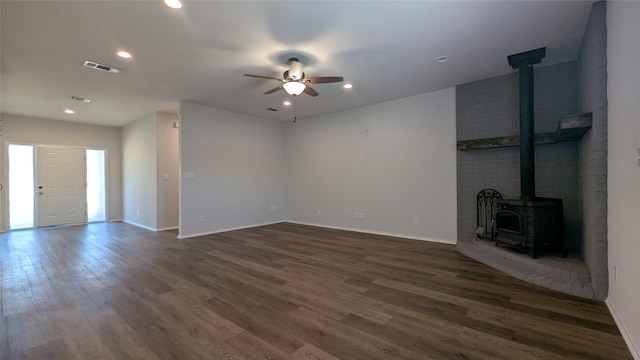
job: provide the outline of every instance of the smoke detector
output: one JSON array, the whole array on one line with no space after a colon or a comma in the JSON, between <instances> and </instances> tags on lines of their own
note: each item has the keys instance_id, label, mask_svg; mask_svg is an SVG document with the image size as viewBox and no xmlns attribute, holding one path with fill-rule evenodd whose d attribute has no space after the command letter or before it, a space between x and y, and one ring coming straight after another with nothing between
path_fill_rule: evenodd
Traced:
<instances>
[{"instance_id":1,"label":"smoke detector","mask_svg":"<svg viewBox=\"0 0 640 360\"><path fill-rule=\"evenodd\" d=\"M84 66L90 68L116 74L120 72L120 69L115 68L105 65L90 61L88 61L88 60L84 62Z\"/></svg>"}]
</instances>

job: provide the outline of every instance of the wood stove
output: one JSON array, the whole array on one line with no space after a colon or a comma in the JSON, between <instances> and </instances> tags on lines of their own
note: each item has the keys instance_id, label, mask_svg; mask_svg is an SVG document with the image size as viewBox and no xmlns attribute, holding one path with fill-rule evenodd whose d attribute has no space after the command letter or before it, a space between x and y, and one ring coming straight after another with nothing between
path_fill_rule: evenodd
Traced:
<instances>
[{"instance_id":1,"label":"wood stove","mask_svg":"<svg viewBox=\"0 0 640 360\"><path fill-rule=\"evenodd\" d=\"M562 249L563 231L563 208L561 199L541 198L535 196L534 112L533 92L533 65L540 63L546 55L546 48L537 49L509 56L508 61L512 68L519 69L520 144L520 175L521 199L504 199L497 202L498 208L496 216L496 245L509 245L528 249L532 258L536 258L543 249L557 249L564 256Z\"/></svg>"},{"instance_id":2,"label":"wood stove","mask_svg":"<svg viewBox=\"0 0 640 360\"><path fill-rule=\"evenodd\" d=\"M498 210L496 214L496 222L497 232L496 243L511 246L526 248L532 258L537 258L542 251L556 251L564 257L562 245L563 231L563 208L561 199L551 198L537 198L532 202L526 202L521 199L514 199L498 200Z\"/></svg>"}]
</instances>

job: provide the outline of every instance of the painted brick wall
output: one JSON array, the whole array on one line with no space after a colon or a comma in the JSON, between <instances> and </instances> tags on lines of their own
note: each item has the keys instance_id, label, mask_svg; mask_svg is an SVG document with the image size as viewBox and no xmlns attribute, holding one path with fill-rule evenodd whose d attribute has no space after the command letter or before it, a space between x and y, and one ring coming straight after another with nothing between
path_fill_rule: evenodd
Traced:
<instances>
[{"instance_id":1,"label":"painted brick wall","mask_svg":"<svg viewBox=\"0 0 640 360\"><path fill-rule=\"evenodd\" d=\"M578 58L579 70L579 112L593 112L593 127L581 140L579 144L580 190L582 201L582 207L584 243L582 249L582 256L589 270L596 297L602 300L606 299L608 290L607 217L607 73L606 40L607 36L606 25L606 3L602 1L594 4L584 36L581 50Z\"/></svg>"},{"instance_id":2,"label":"painted brick wall","mask_svg":"<svg viewBox=\"0 0 640 360\"><path fill-rule=\"evenodd\" d=\"M457 140L465 140L519 134L518 73L514 70L511 74L460 85L456 88ZM474 237L473 232L476 227L476 193L485 188L495 188L506 198L517 198L520 194L519 147L506 148L457 151L458 241L471 241ZM580 249L581 231L577 143L563 143L548 145L536 146L536 196L563 198L564 204L565 244L568 249ZM536 133L556 131L561 115L577 113L578 99L578 63L573 61L550 66L534 68L534 89L535 129ZM505 57L505 67L509 66Z\"/></svg>"}]
</instances>

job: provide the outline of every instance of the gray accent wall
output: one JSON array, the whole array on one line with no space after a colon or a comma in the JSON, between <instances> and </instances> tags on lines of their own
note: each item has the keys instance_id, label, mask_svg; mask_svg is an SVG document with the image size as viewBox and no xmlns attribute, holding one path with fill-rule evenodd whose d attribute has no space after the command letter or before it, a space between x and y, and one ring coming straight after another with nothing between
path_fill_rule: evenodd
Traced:
<instances>
[{"instance_id":1,"label":"gray accent wall","mask_svg":"<svg viewBox=\"0 0 640 360\"><path fill-rule=\"evenodd\" d=\"M580 141L546 145L536 145L536 196L557 197L564 201L564 239L565 249L578 252L588 268L595 299L603 300L607 297L609 275L607 245L607 52L606 2L598 2L593 5L578 60L545 67L539 66L534 69L535 132L542 133L555 131L561 116L566 114L592 112L593 126ZM457 86L457 140L465 140L519 134L517 73L511 74ZM457 159L458 173L458 240L472 241L476 225L476 193L484 188L495 188L506 198L519 198L519 148L484 149L458 151Z\"/></svg>"},{"instance_id":2,"label":"gray accent wall","mask_svg":"<svg viewBox=\"0 0 640 360\"><path fill-rule=\"evenodd\" d=\"M583 43L578 60L579 66L579 112L592 112L593 127L579 142L580 191L582 201L582 213L583 221L582 225L583 243L581 254L590 272L593 288L598 299L606 299L608 289L607 246L607 54L606 3L602 1L594 4L583 39Z\"/></svg>"},{"instance_id":3,"label":"gray accent wall","mask_svg":"<svg viewBox=\"0 0 640 360\"><path fill-rule=\"evenodd\" d=\"M510 74L456 86L457 140L466 140L514 135L519 133L518 77L516 70ZM504 198L518 198L520 194L519 147L500 148L457 151L458 240L470 241L475 237L473 233L476 228L476 194L484 188L493 188L500 192ZM578 250L580 246L580 217L577 142L535 146L536 196L562 198L564 207L565 245L568 249ZM577 87L578 69L577 62L573 61L550 66L534 68L535 133L555 132L561 116L577 112L578 94ZM505 67L509 66L505 56Z\"/></svg>"}]
</instances>

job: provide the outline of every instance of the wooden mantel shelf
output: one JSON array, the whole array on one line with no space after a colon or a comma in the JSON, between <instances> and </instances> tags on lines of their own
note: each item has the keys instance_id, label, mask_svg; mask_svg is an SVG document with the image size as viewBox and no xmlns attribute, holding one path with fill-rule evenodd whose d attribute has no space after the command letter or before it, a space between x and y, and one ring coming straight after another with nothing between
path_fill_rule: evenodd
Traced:
<instances>
[{"instance_id":1,"label":"wooden mantel shelf","mask_svg":"<svg viewBox=\"0 0 640 360\"><path fill-rule=\"evenodd\" d=\"M580 140L584 134L592 127L592 112L587 113L566 115L560 119L560 123L556 132L535 134L534 139L534 144L539 145ZM520 138L518 134L511 136L507 136L490 138L467 140L462 140L457 142L457 149L461 150L480 149L506 147L514 147L520 145Z\"/></svg>"}]
</instances>

